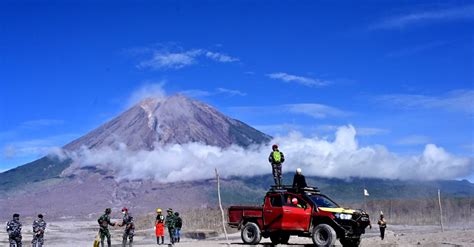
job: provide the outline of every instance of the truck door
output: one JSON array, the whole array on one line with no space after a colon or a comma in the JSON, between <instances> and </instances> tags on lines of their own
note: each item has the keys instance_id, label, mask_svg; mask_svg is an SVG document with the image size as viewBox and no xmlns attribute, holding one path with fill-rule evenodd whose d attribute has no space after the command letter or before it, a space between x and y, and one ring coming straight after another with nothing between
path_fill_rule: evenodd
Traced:
<instances>
[{"instance_id":1,"label":"truck door","mask_svg":"<svg viewBox=\"0 0 474 247\"><path fill-rule=\"evenodd\" d=\"M310 226L311 216L312 209L310 204L303 200L302 197L296 194L291 194L289 193L284 195L283 202L283 214L282 229L285 230L308 231ZM299 201L296 205L292 204L292 199L295 198Z\"/></svg>"},{"instance_id":2,"label":"truck door","mask_svg":"<svg viewBox=\"0 0 474 247\"><path fill-rule=\"evenodd\" d=\"M282 226L282 211L283 213L282 204L282 198L281 194L274 194L266 197L263 209L263 215L264 229L269 230L273 229L280 230Z\"/></svg>"}]
</instances>

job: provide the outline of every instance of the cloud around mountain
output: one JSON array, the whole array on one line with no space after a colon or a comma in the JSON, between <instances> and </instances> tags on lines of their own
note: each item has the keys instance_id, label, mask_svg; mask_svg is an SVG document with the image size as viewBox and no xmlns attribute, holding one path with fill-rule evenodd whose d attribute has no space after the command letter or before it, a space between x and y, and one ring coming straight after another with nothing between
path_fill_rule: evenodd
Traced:
<instances>
[{"instance_id":1,"label":"cloud around mountain","mask_svg":"<svg viewBox=\"0 0 474 247\"><path fill-rule=\"evenodd\" d=\"M299 133L293 132L288 135L274 138L272 142L279 144L286 158L283 168L284 172L293 172L298 167L302 168L305 175L341 178L360 177L425 180L457 178L474 171L474 161L470 158L458 157L433 144L427 144L421 154L415 155L400 155L390 152L386 147L378 145L372 146L359 146L357 141L355 128L351 125L339 127L335 134L334 140L329 140L305 137ZM234 145L227 147L218 147L198 143L172 144L160 146L152 150L131 151L124 144L93 150L84 148L78 151L70 152L69 156L74 157L76 166L98 166L115 171L118 179L146 179L151 178L161 182L171 182L195 180L212 178L214 174L214 168L218 168L222 176L249 176L267 174L271 174L271 168L267 160L270 150L269 145L254 145L246 148Z\"/></svg>"}]
</instances>

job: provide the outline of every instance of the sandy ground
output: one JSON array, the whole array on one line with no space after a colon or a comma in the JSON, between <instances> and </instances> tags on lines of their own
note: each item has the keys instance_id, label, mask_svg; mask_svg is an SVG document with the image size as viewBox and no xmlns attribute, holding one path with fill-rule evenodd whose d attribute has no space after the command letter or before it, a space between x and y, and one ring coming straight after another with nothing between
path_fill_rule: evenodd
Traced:
<instances>
[{"instance_id":1,"label":"sandy ground","mask_svg":"<svg viewBox=\"0 0 474 247\"><path fill-rule=\"evenodd\" d=\"M388 228L386 232L386 238L382 241L378 236L378 228L368 229L367 234L364 235L361 246L382 246L386 247L393 246L474 246L474 228L448 227L445 232L441 232L438 226L409 226L393 225ZM91 246L96 235L97 231L97 223L90 221L58 221L49 223L46 233L45 242L45 246L63 247L68 246L74 247ZM196 240L184 238L175 246L190 246L197 247L218 246L227 245L223 236L204 240ZM134 246L156 246L153 229L150 229L136 232ZM311 239L307 238L291 237L290 242L287 246L311 246ZM112 228L112 247L121 246L121 228ZM23 231L23 246L30 246L32 235L31 230L28 226L24 226ZM239 233L234 233L229 235L229 243L233 246L243 246ZM0 232L0 246L8 246L8 236L4 230ZM260 246L271 246L269 239L262 239ZM168 236L166 236L164 241L168 240Z\"/></svg>"}]
</instances>

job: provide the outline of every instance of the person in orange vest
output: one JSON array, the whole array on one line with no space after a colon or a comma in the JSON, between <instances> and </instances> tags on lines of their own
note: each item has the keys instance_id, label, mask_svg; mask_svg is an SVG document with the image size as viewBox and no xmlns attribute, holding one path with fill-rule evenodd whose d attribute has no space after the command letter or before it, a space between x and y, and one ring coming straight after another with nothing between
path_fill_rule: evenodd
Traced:
<instances>
[{"instance_id":1,"label":"person in orange vest","mask_svg":"<svg viewBox=\"0 0 474 247\"><path fill-rule=\"evenodd\" d=\"M282 165L285 160L283 153L279 151L278 147L275 143L272 147L272 151L270 154L268 159L272 166L272 172L274 180L276 186L280 187L281 186L282 174Z\"/></svg>"},{"instance_id":2,"label":"person in orange vest","mask_svg":"<svg viewBox=\"0 0 474 247\"><path fill-rule=\"evenodd\" d=\"M157 244L160 245L160 237L161 239L161 244L164 244L164 237L165 233L164 230L164 226L165 218L163 214L162 216L162 210L159 208L156 209L157 214L155 222L155 232L157 240Z\"/></svg>"}]
</instances>

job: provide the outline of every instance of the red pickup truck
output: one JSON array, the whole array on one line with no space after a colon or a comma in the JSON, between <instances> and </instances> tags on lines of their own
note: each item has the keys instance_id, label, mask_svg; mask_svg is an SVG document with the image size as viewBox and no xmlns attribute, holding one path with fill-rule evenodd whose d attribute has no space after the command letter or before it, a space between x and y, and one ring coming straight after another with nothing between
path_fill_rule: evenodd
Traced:
<instances>
[{"instance_id":1,"label":"red pickup truck","mask_svg":"<svg viewBox=\"0 0 474 247\"><path fill-rule=\"evenodd\" d=\"M369 215L361 210L355 210L342 208L328 197L324 195L316 188L305 188L298 191L290 187L281 187L283 188L272 187L266 194L262 207L250 206L231 206L228 210L228 222L229 226L237 228L241 231L241 235L242 239L245 244L258 244L263 236L265 238L270 238L273 244L284 244L288 243L290 236L293 235L307 237L311 237L315 246L333 246L338 238L343 246L359 246L361 235L365 233L365 228L370 225Z\"/></svg>"}]
</instances>

